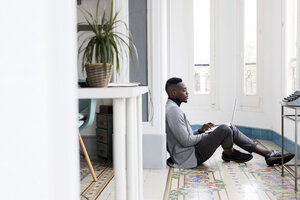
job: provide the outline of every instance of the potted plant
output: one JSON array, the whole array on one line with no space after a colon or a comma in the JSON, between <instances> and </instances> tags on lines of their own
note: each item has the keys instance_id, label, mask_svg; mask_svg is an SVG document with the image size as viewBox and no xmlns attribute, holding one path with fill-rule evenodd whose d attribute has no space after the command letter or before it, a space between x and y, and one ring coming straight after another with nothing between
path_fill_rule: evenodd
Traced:
<instances>
[{"instance_id":1,"label":"potted plant","mask_svg":"<svg viewBox=\"0 0 300 200\"><path fill-rule=\"evenodd\" d=\"M118 17L119 12L113 12L113 0L111 0L111 4L109 14L106 18L106 12L104 7L104 12L100 20L99 15L99 10L100 0L97 1L95 14L88 10L84 8L79 8L83 14L86 22L80 23L80 25L86 25L91 32L85 32L78 37L89 34L83 41L79 47L78 51L78 55L82 52L82 71L83 73L85 68L87 76L87 82L90 87L107 87L111 77L112 73L113 65L115 64L117 72L119 73L120 67L120 59L127 48L133 63L134 61L133 56L133 52L137 53L135 45L131 37L123 33L117 32L116 29L119 26L125 26L125 27L129 34L128 28L125 22L121 21Z\"/></svg>"}]
</instances>

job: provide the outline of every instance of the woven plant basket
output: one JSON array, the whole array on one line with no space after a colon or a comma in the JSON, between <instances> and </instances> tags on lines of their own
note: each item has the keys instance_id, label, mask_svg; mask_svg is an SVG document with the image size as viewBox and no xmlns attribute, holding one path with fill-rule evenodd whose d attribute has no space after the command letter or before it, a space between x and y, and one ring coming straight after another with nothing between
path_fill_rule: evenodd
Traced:
<instances>
[{"instance_id":1,"label":"woven plant basket","mask_svg":"<svg viewBox=\"0 0 300 200\"><path fill-rule=\"evenodd\" d=\"M87 81L89 86L92 87L99 87L103 88L107 87L112 75L112 70L113 68L111 64L107 63L106 66L106 74L105 71L104 64L102 63L97 63L93 64L86 64L85 67L87 75Z\"/></svg>"}]
</instances>

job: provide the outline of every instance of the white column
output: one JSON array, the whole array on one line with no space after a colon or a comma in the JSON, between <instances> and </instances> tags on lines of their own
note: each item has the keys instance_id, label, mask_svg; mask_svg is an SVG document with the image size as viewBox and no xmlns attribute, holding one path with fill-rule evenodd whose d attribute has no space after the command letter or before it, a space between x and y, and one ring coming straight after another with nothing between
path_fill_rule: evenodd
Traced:
<instances>
[{"instance_id":1,"label":"white column","mask_svg":"<svg viewBox=\"0 0 300 200\"><path fill-rule=\"evenodd\" d=\"M142 130L142 95L139 95L137 98L137 142L138 166L138 199L141 200L143 199L143 154L142 137L143 135Z\"/></svg>"},{"instance_id":2,"label":"white column","mask_svg":"<svg viewBox=\"0 0 300 200\"><path fill-rule=\"evenodd\" d=\"M119 99L113 99L113 109L114 107L113 120L114 123L113 128L113 161L115 177L115 199L119 200L126 199L126 171L125 166L126 162L125 151L126 151L125 144L125 98L121 98Z\"/></svg>"},{"instance_id":3,"label":"white column","mask_svg":"<svg viewBox=\"0 0 300 200\"><path fill-rule=\"evenodd\" d=\"M137 115L136 108L136 98L134 97L130 97L132 98L127 98L126 103L126 109L127 122L126 127L127 137L127 180L128 200L136 200L137 198L137 145L137 135L136 126L137 118L136 113Z\"/></svg>"},{"instance_id":4,"label":"white column","mask_svg":"<svg viewBox=\"0 0 300 200\"><path fill-rule=\"evenodd\" d=\"M80 196L79 158L78 123L77 99L76 42L76 1L72 0L62 1L58 0L48 1L26 0L27 1L1 1L0 12L1 24L0 41L1 77L0 81L1 101L0 106L1 114L0 118L1 124L1 143L0 147L1 157L1 199L60 200L68 199L79 200ZM22 180L22 184L17 186L16 180ZM17 60L21 62L13 62Z\"/></svg>"}]
</instances>

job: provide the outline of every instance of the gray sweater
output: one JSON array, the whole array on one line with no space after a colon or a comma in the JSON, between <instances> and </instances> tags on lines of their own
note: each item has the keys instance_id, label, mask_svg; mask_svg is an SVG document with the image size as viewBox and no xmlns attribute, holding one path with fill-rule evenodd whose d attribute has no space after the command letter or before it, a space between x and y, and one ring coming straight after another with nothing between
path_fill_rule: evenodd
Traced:
<instances>
[{"instance_id":1,"label":"gray sweater","mask_svg":"<svg viewBox=\"0 0 300 200\"><path fill-rule=\"evenodd\" d=\"M193 132L187 119L185 114L175 102L169 99L168 100L166 106L166 124L167 144L167 148L172 160L172 163L168 158L168 165L172 167L179 168L192 168L197 166L197 159L195 153L195 145L201 140L202 136L201 134L198 134L197 130Z\"/></svg>"}]
</instances>

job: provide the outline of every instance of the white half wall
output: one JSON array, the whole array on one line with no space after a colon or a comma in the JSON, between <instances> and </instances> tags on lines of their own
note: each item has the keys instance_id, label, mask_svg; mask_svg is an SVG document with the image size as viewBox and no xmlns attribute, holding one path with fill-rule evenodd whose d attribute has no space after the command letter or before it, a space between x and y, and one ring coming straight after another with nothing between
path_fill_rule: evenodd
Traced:
<instances>
[{"instance_id":1,"label":"white half wall","mask_svg":"<svg viewBox=\"0 0 300 200\"><path fill-rule=\"evenodd\" d=\"M79 199L80 195L79 184L79 153L77 119L77 92L76 88L77 74L76 51L76 1L72 0L61 1L57 0L48 1L29 0L25 1L1 1L0 16L2 20L0 37L1 43L0 53L1 67L0 91L1 95L0 107L1 113L0 118L2 129L0 150L2 159L0 167L1 174L1 199L13 200L18 199L29 200L52 200Z\"/></svg>"}]
</instances>

